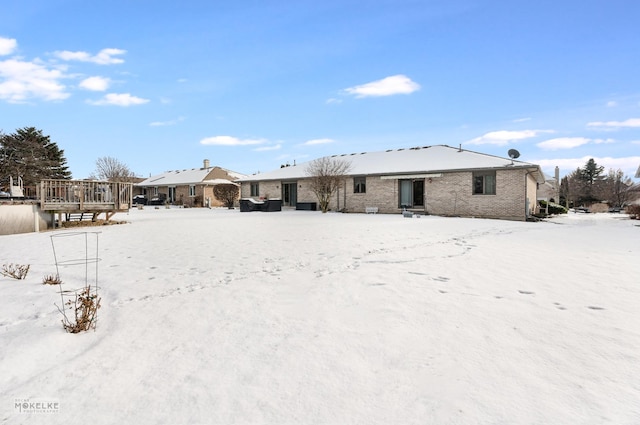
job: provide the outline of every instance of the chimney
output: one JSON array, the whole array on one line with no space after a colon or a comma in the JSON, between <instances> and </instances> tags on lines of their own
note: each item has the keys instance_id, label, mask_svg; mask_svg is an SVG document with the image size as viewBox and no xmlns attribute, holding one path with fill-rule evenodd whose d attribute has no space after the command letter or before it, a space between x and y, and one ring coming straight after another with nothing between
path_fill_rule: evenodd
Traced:
<instances>
[{"instance_id":1,"label":"chimney","mask_svg":"<svg viewBox=\"0 0 640 425\"><path fill-rule=\"evenodd\" d=\"M210 163L208 159L204 159L203 164L205 169L209 169L210 167Z\"/></svg>"}]
</instances>

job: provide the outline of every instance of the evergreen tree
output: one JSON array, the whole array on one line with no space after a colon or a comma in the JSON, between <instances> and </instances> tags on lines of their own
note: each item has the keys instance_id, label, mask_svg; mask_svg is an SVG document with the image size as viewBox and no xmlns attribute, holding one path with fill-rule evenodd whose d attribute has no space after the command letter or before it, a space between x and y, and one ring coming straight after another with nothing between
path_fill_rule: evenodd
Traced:
<instances>
[{"instance_id":1,"label":"evergreen tree","mask_svg":"<svg viewBox=\"0 0 640 425\"><path fill-rule=\"evenodd\" d=\"M592 158L587 161L584 167L580 169L580 177L586 182L591 185L592 185L598 181L600 177L604 170L604 166L598 166L594 159Z\"/></svg>"},{"instance_id":2,"label":"evergreen tree","mask_svg":"<svg viewBox=\"0 0 640 425\"><path fill-rule=\"evenodd\" d=\"M587 205L597 202L601 200L597 195L597 187L602 180L600 176L604 170L604 166L598 166L594 159L592 158L587 161L584 167L578 169L579 174L578 176L582 183L582 189L580 195L580 203Z\"/></svg>"},{"instance_id":3,"label":"evergreen tree","mask_svg":"<svg viewBox=\"0 0 640 425\"><path fill-rule=\"evenodd\" d=\"M42 131L32 127L25 127L12 134L0 134L0 181L3 185L8 184L10 175L15 179L22 177L25 186L34 186L44 179L70 179L71 176L63 150L59 149L56 143L51 141L49 136L45 136Z\"/></svg>"}]
</instances>

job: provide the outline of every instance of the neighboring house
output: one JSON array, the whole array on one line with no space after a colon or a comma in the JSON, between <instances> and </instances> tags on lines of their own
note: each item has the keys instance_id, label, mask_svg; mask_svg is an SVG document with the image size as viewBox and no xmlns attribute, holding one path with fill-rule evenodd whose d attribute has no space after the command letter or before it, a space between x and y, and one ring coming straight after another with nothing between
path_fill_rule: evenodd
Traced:
<instances>
[{"instance_id":1,"label":"neighboring house","mask_svg":"<svg viewBox=\"0 0 640 425\"><path fill-rule=\"evenodd\" d=\"M377 211L381 213L398 213L406 209L413 212L447 216L485 217L518 220L525 220L536 211L537 185L544 183L544 175L538 165L442 145L340 155L332 157L349 161L352 166L342 187L331 202L330 208L335 211L356 212ZM283 206L293 207L301 203L318 202L311 189L306 169L308 162L238 179L242 198L281 198Z\"/></svg>"},{"instance_id":2,"label":"neighboring house","mask_svg":"<svg viewBox=\"0 0 640 425\"><path fill-rule=\"evenodd\" d=\"M559 205L559 192L560 188L559 171L559 167L555 167L555 175L552 177L544 174L544 183L538 185L537 198L538 201L544 201L558 203Z\"/></svg>"},{"instance_id":3,"label":"neighboring house","mask_svg":"<svg viewBox=\"0 0 640 425\"><path fill-rule=\"evenodd\" d=\"M210 206L220 206L224 203L214 197L213 190L214 186L221 184L238 184L233 181L246 176L217 166L211 167L208 160L204 160L202 168L169 171L162 174L150 177L136 184L137 194L143 194L150 200L155 197L162 199L167 203L193 207Z\"/></svg>"}]
</instances>

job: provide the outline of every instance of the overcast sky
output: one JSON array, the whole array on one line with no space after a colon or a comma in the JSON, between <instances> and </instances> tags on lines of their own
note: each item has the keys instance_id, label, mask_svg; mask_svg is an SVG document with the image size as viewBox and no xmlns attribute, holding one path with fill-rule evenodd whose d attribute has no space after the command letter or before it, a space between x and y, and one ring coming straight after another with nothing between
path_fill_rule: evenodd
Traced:
<instances>
[{"instance_id":1,"label":"overcast sky","mask_svg":"<svg viewBox=\"0 0 640 425\"><path fill-rule=\"evenodd\" d=\"M636 0L564 0L527 2L463 0L313 1L164 1L4 0L0 36L0 128L5 134L30 125L40 129L63 149L74 178L86 178L95 168L96 158L108 156L121 160L141 177L169 170L201 167L203 160L245 174L268 171L287 163L299 163L326 155L443 144L506 157L508 149L518 149L521 160L540 164L548 174L558 165L563 176L593 158L601 165L633 175L640 164L640 3Z\"/></svg>"}]
</instances>

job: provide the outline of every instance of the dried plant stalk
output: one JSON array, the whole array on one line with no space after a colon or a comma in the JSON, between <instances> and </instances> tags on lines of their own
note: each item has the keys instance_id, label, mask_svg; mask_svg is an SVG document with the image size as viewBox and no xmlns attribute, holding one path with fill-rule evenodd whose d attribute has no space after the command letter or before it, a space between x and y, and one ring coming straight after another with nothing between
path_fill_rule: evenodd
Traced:
<instances>
[{"instance_id":1,"label":"dried plant stalk","mask_svg":"<svg viewBox=\"0 0 640 425\"><path fill-rule=\"evenodd\" d=\"M29 271L30 265L22 265L16 264L10 263L12 264L3 264L2 268L1 274L5 276L20 280L25 279Z\"/></svg>"},{"instance_id":2,"label":"dried plant stalk","mask_svg":"<svg viewBox=\"0 0 640 425\"><path fill-rule=\"evenodd\" d=\"M62 283L62 282L58 275L45 275L43 278L43 284L50 285L58 285Z\"/></svg>"},{"instance_id":3,"label":"dried plant stalk","mask_svg":"<svg viewBox=\"0 0 640 425\"><path fill-rule=\"evenodd\" d=\"M64 311L60 310L64 318L62 321L64 329L70 333L77 333L91 329L95 329L97 320L97 311L100 307L100 303L101 299L95 294L91 292L91 287L87 286L76 293L74 299L70 300L65 303L65 308L69 310L73 311L74 320L70 320Z\"/></svg>"}]
</instances>

